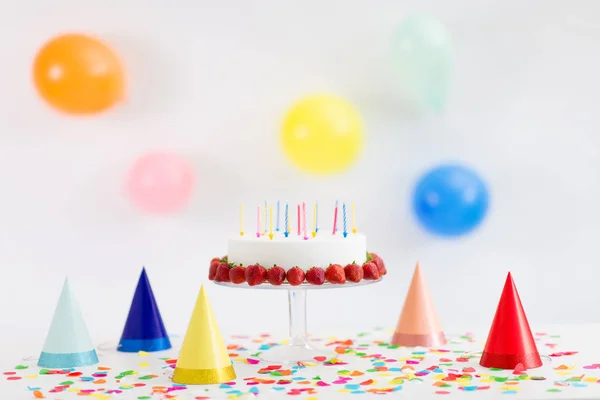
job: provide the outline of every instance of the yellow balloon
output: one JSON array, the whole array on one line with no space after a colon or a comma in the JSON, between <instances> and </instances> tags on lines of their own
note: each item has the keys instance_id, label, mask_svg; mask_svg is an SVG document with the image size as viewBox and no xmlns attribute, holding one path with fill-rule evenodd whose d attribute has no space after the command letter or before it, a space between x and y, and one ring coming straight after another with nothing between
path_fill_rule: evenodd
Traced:
<instances>
[{"instance_id":1,"label":"yellow balloon","mask_svg":"<svg viewBox=\"0 0 600 400\"><path fill-rule=\"evenodd\" d=\"M342 99L332 96L320 95L305 98L294 104L285 117L281 133L283 149L293 164L302 170L315 174L331 174L340 172L348 168L357 158L363 148L363 128L361 119L356 110L349 104Z\"/></svg>"}]
</instances>

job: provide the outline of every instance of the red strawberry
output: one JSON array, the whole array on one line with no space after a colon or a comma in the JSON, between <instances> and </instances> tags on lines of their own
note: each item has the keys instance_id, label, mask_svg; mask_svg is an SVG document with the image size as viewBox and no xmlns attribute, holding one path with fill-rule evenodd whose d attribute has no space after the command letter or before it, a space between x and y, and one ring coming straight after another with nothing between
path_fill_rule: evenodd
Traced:
<instances>
[{"instance_id":1,"label":"red strawberry","mask_svg":"<svg viewBox=\"0 0 600 400\"><path fill-rule=\"evenodd\" d=\"M286 276L286 272L282 267L275 265L267 271L267 279L270 284L278 286L281 285L284 281Z\"/></svg>"},{"instance_id":2,"label":"red strawberry","mask_svg":"<svg viewBox=\"0 0 600 400\"><path fill-rule=\"evenodd\" d=\"M219 258L213 258L211 261L210 265L209 274L209 280L214 280L216 276L218 267L220 263L221 262Z\"/></svg>"},{"instance_id":3,"label":"red strawberry","mask_svg":"<svg viewBox=\"0 0 600 400\"><path fill-rule=\"evenodd\" d=\"M379 271L376 264L372 261L369 261L363 265L363 269L364 279L367 280L377 280L380 278Z\"/></svg>"},{"instance_id":4,"label":"red strawberry","mask_svg":"<svg viewBox=\"0 0 600 400\"><path fill-rule=\"evenodd\" d=\"M363 278L364 275L362 266L359 265L355 263L352 263L347 265L344 269L347 280L353 282L360 282Z\"/></svg>"},{"instance_id":5,"label":"red strawberry","mask_svg":"<svg viewBox=\"0 0 600 400\"><path fill-rule=\"evenodd\" d=\"M215 278L215 281L220 282L230 282L229 274L230 266L230 265L225 262L220 262L218 266L217 271Z\"/></svg>"},{"instance_id":6,"label":"red strawberry","mask_svg":"<svg viewBox=\"0 0 600 400\"><path fill-rule=\"evenodd\" d=\"M345 272L342 266L337 264L332 264L326 269L325 274L325 279L329 282L333 284L342 284L346 283L346 279Z\"/></svg>"},{"instance_id":7,"label":"red strawberry","mask_svg":"<svg viewBox=\"0 0 600 400\"><path fill-rule=\"evenodd\" d=\"M378 268L380 277L381 277L387 274L387 271L383 260L381 257L374 253L370 253L371 262L374 262Z\"/></svg>"},{"instance_id":8,"label":"red strawberry","mask_svg":"<svg viewBox=\"0 0 600 400\"><path fill-rule=\"evenodd\" d=\"M257 264L255 265L251 265L246 268L246 272L245 274L246 280L250 286L254 286L259 285L265 282L266 278L267 271L262 265Z\"/></svg>"},{"instance_id":9,"label":"red strawberry","mask_svg":"<svg viewBox=\"0 0 600 400\"><path fill-rule=\"evenodd\" d=\"M325 273L323 269L319 267L313 267L306 272L306 281L311 284L316 285L322 285L325 281Z\"/></svg>"},{"instance_id":10,"label":"red strawberry","mask_svg":"<svg viewBox=\"0 0 600 400\"><path fill-rule=\"evenodd\" d=\"M300 268L296 266L287 271L287 272L286 276L287 280L290 285L295 286L299 285L304 282L305 278L305 272Z\"/></svg>"},{"instance_id":11,"label":"red strawberry","mask_svg":"<svg viewBox=\"0 0 600 400\"><path fill-rule=\"evenodd\" d=\"M238 284L244 283L246 280L245 274L246 272L246 268L241 265L240 266L236 266L230 269L229 274L230 281L233 283Z\"/></svg>"}]
</instances>

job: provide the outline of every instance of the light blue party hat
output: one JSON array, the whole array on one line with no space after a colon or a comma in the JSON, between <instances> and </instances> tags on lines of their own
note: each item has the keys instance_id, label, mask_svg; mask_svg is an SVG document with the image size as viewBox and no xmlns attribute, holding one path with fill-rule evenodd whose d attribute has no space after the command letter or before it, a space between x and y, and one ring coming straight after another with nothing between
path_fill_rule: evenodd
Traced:
<instances>
[{"instance_id":1,"label":"light blue party hat","mask_svg":"<svg viewBox=\"0 0 600 400\"><path fill-rule=\"evenodd\" d=\"M68 279L66 277L63 287L45 343L38 362L38 366L45 368L71 368L92 365L98 363L98 358L94 348L77 302L72 292Z\"/></svg>"}]
</instances>

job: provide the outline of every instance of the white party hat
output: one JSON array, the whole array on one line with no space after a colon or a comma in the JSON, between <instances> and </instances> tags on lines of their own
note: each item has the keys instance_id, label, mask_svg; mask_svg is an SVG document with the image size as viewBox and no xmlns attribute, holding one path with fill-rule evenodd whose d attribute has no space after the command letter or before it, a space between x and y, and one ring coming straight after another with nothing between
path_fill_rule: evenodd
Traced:
<instances>
[{"instance_id":1,"label":"white party hat","mask_svg":"<svg viewBox=\"0 0 600 400\"><path fill-rule=\"evenodd\" d=\"M77 302L73 294L69 284L68 278L66 278L63 287L45 343L38 362L38 366L46 368L70 368L91 365L98 363L98 358L94 348Z\"/></svg>"}]
</instances>

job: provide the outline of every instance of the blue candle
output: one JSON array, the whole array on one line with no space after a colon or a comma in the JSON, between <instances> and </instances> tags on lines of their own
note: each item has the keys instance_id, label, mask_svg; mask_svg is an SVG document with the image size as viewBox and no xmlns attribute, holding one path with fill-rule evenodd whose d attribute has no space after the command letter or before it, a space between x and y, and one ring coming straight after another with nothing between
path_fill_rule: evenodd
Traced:
<instances>
[{"instance_id":1,"label":"blue candle","mask_svg":"<svg viewBox=\"0 0 600 400\"><path fill-rule=\"evenodd\" d=\"M277 203L277 207L276 224L276 232L279 232L280 230L279 226L280 224L280 202L278 199Z\"/></svg>"},{"instance_id":2,"label":"blue candle","mask_svg":"<svg viewBox=\"0 0 600 400\"><path fill-rule=\"evenodd\" d=\"M343 213L343 236L346 237L347 237L347 221L346 206L344 202L342 207Z\"/></svg>"},{"instance_id":3,"label":"blue candle","mask_svg":"<svg viewBox=\"0 0 600 400\"><path fill-rule=\"evenodd\" d=\"M315 232L318 232L319 231L318 224L318 202L316 202L316 213L315 213L316 215L315 220L316 218L315 227Z\"/></svg>"},{"instance_id":4,"label":"blue candle","mask_svg":"<svg viewBox=\"0 0 600 400\"><path fill-rule=\"evenodd\" d=\"M289 228L288 211L288 205L286 202L285 213L285 221L284 234L286 238L288 237L289 233Z\"/></svg>"}]
</instances>

